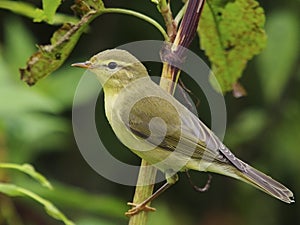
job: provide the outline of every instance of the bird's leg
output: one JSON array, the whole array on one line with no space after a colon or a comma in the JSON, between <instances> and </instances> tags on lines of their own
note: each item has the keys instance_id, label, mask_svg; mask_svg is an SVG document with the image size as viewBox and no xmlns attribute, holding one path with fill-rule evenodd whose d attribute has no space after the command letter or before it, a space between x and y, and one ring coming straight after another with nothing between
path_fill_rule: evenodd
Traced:
<instances>
[{"instance_id":1,"label":"bird's leg","mask_svg":"<svg viewBox=\"0 0 300 225\"><path fill-rule=\"evenodd\" d=\"M176 174L169 177L167 177L167 182L162 186L154 193L152 195L142 202L138 204L134 203L127 203L128 205L135 206L131 209L129 210L124 214L127 216L132 216L140 212L141 211L155 211L156 209L152 207L146 205L155 199L159 196L166 190L174 184L178 179L178 175Z\"/></svg>"},{"instance_id":2,"label":"bird's leg","mask_svg":"<svg viewBox=\"0 0 300 225\"><path fill-rule=\"evenodd\" d=\"M209 176L207 181L204 187L200 187L194 184L192 181L189 173L187 169L186 173L189 181L192 186L196 191L203 192L207 191L209 189L212 178L212 177L209 173L208 176Z\"/></svg>"},{"instance_id":3,"label":"bird's leg","mask_svg":"<svg viewBox=\"0 0 300 225\"><path fill-rule=\"evenodd\" d=\"M155 211L156 209L152 207L147 206L147 204L156 198L167 189L172 185L167 182L162 186L154 193L148 198L142 202L138 204L129 202L127 204L134 207L126 212L125 215L130 216L134 215L140 212L141 211Z\"/></svg>"}]
</instances>

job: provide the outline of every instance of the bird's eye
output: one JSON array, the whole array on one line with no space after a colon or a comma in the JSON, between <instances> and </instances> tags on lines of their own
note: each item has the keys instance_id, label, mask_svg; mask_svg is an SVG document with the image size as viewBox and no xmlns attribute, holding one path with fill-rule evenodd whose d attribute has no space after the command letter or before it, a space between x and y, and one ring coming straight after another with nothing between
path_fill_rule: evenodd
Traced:
<instances>
[{"instance_id":1,"label":"bird's eye","mask_svg":"<svg viewBox=\"0 0 300 225\"><path fill-rule=\"evenodd\" d=\"M112 61L113 62L109 62L107 66L108 66L109 69L113 69L117 68L118 64L117 63Z\"/></svg>"}]
</instances>

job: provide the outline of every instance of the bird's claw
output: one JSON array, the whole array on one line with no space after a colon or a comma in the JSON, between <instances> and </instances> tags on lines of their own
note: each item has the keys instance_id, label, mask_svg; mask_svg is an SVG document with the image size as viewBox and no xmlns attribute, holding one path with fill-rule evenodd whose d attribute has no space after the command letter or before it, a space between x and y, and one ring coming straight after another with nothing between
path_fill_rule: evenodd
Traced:
<instances>
[{"instance_id":1,"label":"bird's claw","mask_svg":"<svg viewBox=\"0 0 300 225\"><path fill-rule=\"evenodd\" d=\"M139 213L141 211L156 211L156 209L152 207L148 206L144 204L139 204L128 202L127 205L133 206L133 208L129 210L124 214L127 216L132 216Z\"/></svg>"}]
</instances>

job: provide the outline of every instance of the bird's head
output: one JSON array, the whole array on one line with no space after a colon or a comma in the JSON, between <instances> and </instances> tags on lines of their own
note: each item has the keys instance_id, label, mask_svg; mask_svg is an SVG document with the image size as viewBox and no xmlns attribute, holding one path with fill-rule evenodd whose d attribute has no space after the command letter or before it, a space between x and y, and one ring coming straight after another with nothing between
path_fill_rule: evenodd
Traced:
<instances>
[{"instance_id":1,"label":"bird's head","mask_svg":"<svg viewBox=\"0 0 300 225\"><path fill-rule=\"evenodd\" d=\"M131 54L128 51L116 49L106 50L95 55L89 60L85 62L81 63L75 63L71 65L77 67L85 68L96 74L101 83L105 89L110 88L117 89L122 88L132 81L144 77L148 76L147 70L141 62Z\"/></svg>"}]
</instances>

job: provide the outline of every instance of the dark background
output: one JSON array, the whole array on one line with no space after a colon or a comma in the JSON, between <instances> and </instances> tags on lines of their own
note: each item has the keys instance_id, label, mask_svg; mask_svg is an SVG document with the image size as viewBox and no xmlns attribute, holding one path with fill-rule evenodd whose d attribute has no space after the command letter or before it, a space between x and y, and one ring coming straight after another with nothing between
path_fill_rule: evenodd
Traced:
<instances>
[{"instance_id":1,"label":"dark background","mask_svg":"<svg viewBox=\"0 0 300 225\"><path fill-rule=\"evenodd\" d=\"M71 117L74 92L83 71L69 66L72 62L84 61L100 51L138 40L162 40L162 36L154 27L139 19L125 15L111 14L101 16L92 23L87 34L83 35L78 44L63 67L33 87L28 87L19 79L18 68L24 67L27 59L36 49L34 44L47 44L51 35L58 27L52 26L42 23L33 23L31 20L0 9L0 157L1 161L21 163L30 163L53 183L55 189L52 194L42 191L25 176L16 172L0 171L2 179L24 185L49 199L78 224L127 224L127 218L121 214L127 210L126 203L132 199L134 188L114 183L102 177L89 167L79 152L73 135ZM194 191L184 173L180 175L180 181L152 204L158 211L151 214L149 224L223 225L258 224L271 225L300 224L299 205L296 198L300 192L300 99L299 40L300 36L299 23L299 1L260 1L266 13L266 29L268 36L268 45L262 54L250 61L240 81L249 94L241 99L234 98L231 93L225 94L228 122L226 135L224 141L237 156L288 186L295 193L296 203L289 205L279 201L245 184L226 177L214 174L210 189L204 193L198 193ZM46 215L42 208L31 200L20 198L11 200L0 197L1 208L7 208L11 202L14 206L14 217L19 217L23 224L61 224ZM96 115L99 135L115 157L123 161L138 165L139 159L119 143L112 132L105 118L103 108L103 97L101 93ZM131 2L127 1L105 1L107 7L120 7L132 9L146 14L163 24L162 17L150 1ZM182 78L185 84L201 102L198 110L201 118L209 124L210 112L199 87L183 75ZM207 173L191 172L194 184L204 185L207 179ZM196 36L190 49L209 63L203 52L199 49L199 40ZM152 75L159 75L160 65L147 62L146 66ZM73 1L65 1L58 11L72 14L69 8ZM177 12L181 5L181 1L172 1L173 12ZM108 210L102 210L107 206Z\"/></svg>"}]
</instances>

